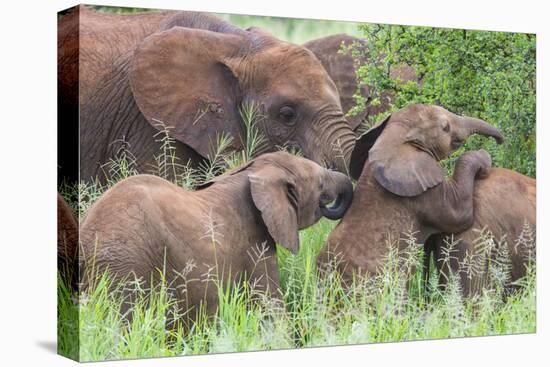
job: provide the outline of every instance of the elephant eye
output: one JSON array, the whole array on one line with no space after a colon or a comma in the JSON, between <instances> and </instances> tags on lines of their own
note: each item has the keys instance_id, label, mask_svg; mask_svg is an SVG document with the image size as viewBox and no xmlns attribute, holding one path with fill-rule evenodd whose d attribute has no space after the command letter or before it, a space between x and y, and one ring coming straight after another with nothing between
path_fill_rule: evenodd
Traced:
<instances>
[{"instance_id":1,"label":"elephant eye","mask_svg":"<svg viewBox=\"0 0 550 367\"><path fill-rule=\"evenodd\" d=\"M296 122L296 114L295 109L289 106L282 106L279 111L279 115L284 122L288 125L294 125Z\"/></svg>"},{"instance_id":2,"label":"elephant eye","mask_svg":"<svg viewBox=\"0 0 550 367\"><path fill-rule=\"evenodd\" d=\"M445 122L443 126L443 131L447 133L450 131L450 124L447 122Z\"/></svg>"}]
</instances>

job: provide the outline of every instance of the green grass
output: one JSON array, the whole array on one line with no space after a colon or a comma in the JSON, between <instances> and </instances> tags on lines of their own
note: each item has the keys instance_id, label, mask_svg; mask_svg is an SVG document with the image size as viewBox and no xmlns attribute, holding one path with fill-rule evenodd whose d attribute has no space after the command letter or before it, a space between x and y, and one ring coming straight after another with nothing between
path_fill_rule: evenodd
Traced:
<instances>
[{"instance_id":1,"label":"green grass","mask_svg":"<svg viewBox=\"0 0 550 367\"><path fill-rule=\"evenodd\" d=\"M433 280L425 292L420 269L413 272L412 280L408 283L406 274L416 265L421 263L421 247L411 242L411 251L404 261L396 256L395 247L390 251L384 271L378 276L356 279L353 285L346 288L341 285L338 272L332 270L322 274L317 270L315 257L335 223L323 219L316 225L301 232L301 249L295 257L283 248L278 248L278 257L284 305L268 297L246 284L219 288L219 312L212 318L202 317L188 332L181 329L167 331L166 324L175 306L166 285L161 283L151 291L143 290L132 312L132 323L128 322L119 312L121 301L119 291L111 291L109 274L100 274L92 287L78 297L67 290L63 283L59 282L59 349L61 353L86 361L261 350L363 343L370 343L534 332L536 326L535 273L532 269L522 281L524 287L506 298L498 287L488 287L477 297L465 300L461 296L459 284L454 279L446 290L439 290Z\"/></svg>"}]
</instances>

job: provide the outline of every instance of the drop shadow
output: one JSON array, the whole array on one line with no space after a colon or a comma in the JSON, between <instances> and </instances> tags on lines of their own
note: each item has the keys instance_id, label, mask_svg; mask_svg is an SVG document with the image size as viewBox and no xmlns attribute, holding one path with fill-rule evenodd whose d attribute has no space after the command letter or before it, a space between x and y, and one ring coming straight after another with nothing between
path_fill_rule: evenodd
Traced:
<instances>
[{"instance_id":1,"label":"drop shadow","mask_svg":"<svg viewBox=\"0 0 550 367\"><path fill-rule=\"evenodd\" d=\"M57 354L57 345L55 341L47 341L41 340L43 341L38 341L37 340L36 345L49 352L55 354Z\"/></svg>"}]
</instances>

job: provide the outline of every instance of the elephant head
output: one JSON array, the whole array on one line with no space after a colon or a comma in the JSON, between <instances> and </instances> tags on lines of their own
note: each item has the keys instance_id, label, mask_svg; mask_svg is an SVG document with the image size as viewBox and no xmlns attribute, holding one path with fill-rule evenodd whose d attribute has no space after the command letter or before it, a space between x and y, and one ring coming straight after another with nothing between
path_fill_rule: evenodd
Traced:
<instances>
[{"instance_id":1,"label":"elephant head","mask_svg":"<svg viewBox=\"0 0 550 367\"><path fill-rule=\"evenodd\" d=\"M397 195L404 196L415 196L439 184L443 181L445 174L438 162L448 157L456 150L461 147L470 135L477 134L493 137L499 144L503 142L504 138L497 128L482 120L476 118L456 115L439 106L416 104L405 107L392 114L359 137L352 155L351 174L355 179L361 175L365 161L369 159L375 179L387 190Z\"/></svg>"},{"instance_id":2,"label":"elephant head","mask_svg":"<svg viewBox=\"0 0 550 367\"><path fill-rule=\"evenodd\" d=\"M294 156L285 152L276 152L262 155L243 166L215 178L199 188L203 189L215 183L228 182L229 177L245 173L249 181L250 191L254 205L261 213L262 219L272 239L296 254L299 247L299 240L298 231L314 224L323 216L333 220L342 218L351 204L353 193L353 186L348 176L342 173L324 168L305 158Z\"/></svg>"},{"instance_id":3,"label":"elephant head","mask_svg":"<svg viewBox=\"0 0 550 367\"><path fill-rule=\"evenodd\" d=\"M131 89L138 107L149 123L158 129L166 127L174 138L190 146L203 157L210 155L221 133L232 137L231 148L238 150L244 146L245 127L239 111L245 103L254 103L261 106L263 118L258 126L267 141L263 152L276 150L279 145L299 148L306 157L320 164L346 172L354 142L354 135L343 115L337 88L315 55L304 47L283 42L256 28L242 30L207 14L180 12L163 22L160 30L146 38L139 44L130 60L129 75Z\"/></svg>"},{"instance_id":4,"label":"elephant head","mask_svg":"<svg viewBox=\"0 0 550 367\"><path fill-rule=\"evenodd\" d=\"M249 176L252 197L272 238L295 254L299 247L299 240L298 231L314 224L323 216L333 219L341 219L351 203L353 188L351 182L346 175L323 168L305 159L297 157L284 157L288 154L277 153L273 156L262 157L260 161L255 163L257 166ZM282 164L277 162L282 158L287 161ZM328 206L332 201L336 201L333 206Z\"/></svg>"}]
</instances>

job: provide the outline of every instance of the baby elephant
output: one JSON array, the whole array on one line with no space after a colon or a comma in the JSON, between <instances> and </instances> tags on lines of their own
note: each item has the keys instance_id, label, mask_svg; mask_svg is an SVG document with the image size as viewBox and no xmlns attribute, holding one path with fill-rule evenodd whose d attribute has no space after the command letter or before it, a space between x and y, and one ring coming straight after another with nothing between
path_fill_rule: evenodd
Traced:
<instances>
[{"instance_id":1,"label":"baby elephant","mask_svg":"<svg viewBox=\"0 0 550 367\"><path fill-rule=\"evenodd\" d=\"M315 223L323 216L333 219L341 218L351 202L353 189L350 180L343 174L325 169L311 161L282 152L264 154L242 166L217 177L192 193L157 176L139 175L123 180L106 192L88 212L81 226L81 238L86 274L93 267L101 272L107 270L119 279L131 275L146 281L157 276L162 269L167 282L174 291L182 310L194 315L204 300L207 314L213 314L217 307L217 288L211 281L217 279L224 283L244 279L264 289L273 296L278 296L279 281L275 242L295 253L300 249L298 231Z\"/></svg>"},{"instance_id":2,"label":"baby elephant","mask_svg":"<svg viewBox=\"0 0 550 367\"><path fill-rule=\"evenodd\" d=\"M354 194L354 201L343 219L331 234L319 258L321 265L337 256L341 261L339 266L347 279L354 271L374 273L379 271L388 250L387 241L401 237L402 233L410 229L414 232L419 243L423 243L430 235L440 232L459 232L471 226L473 221L474 181L477 176L486 174L491 166L490 156L483 150L466 152L457 160L453 176L448 179L438 161L449 156L452 152L461 147L468 136L475 133L494 137L499 143L504 139L498 130L482 120L456 115L440 107L428 105L410 105L394 113L360 137L352 155L351 172L354 177L360 176ZM400 238L399 247L403 248L408 243Z\"/></svg>"},{"instance_id":3,"label":"baby elephant","mask_svg":"<svg viewBox=\"0 0 550 367\"><path fill-rule=\"evenodd\" d=\"M440 234L431 236L427 242L425 248L428 254L434 251L437 268L440 272L439 284L446 284L450 270L460 275L463 294L469 296L478 293L489 277L486 263L479 267L478 265L492 258L497 261L509 260L508 279L503 279L503 285L509 288L511 283L525 276L528 262L534 261L535 251L536 205L536 180L513 171L500 168L491 169L487 178L476 183L474 193L474 224L467 230L448 237ZM498 259L499 253L503 256L507 253L505 258ZM450 255L447 260L446 252ZM427 262L424 270L428 268Z\"/></svg>"}]
</instances>

